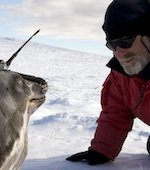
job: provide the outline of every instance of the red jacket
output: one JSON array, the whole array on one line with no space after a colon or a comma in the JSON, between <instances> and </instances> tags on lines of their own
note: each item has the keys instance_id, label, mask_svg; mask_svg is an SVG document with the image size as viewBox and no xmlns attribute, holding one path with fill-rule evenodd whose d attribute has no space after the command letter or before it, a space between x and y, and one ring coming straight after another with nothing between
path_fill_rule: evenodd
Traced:
<instances>
[{"instance_id":1,"label":"red jacket","mask_svg":"<svg viewBox=\"0 0 150 170\"><path fill-rule=\"evenodd\" d=\"M97 151L108 157L109 159L113 160L119 153L126 138L128 133L132 128L134 118L137 117L150 126L150 80L146 81L142 78L140 76L136 75L132 77L125 75L125 73L121 73L112 69L103 86L101 97L102 111L98 120L97 121L98 125L96 130L94 139L92 140L90 149Z\"/></svg>"}]
</instances>

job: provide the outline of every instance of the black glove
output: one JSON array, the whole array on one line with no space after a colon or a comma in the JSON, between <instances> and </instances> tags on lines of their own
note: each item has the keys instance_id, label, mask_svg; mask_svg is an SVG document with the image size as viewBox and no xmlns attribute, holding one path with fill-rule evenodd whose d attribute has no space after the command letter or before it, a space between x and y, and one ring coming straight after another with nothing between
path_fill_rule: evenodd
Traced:
<instances>
[{"instance_id":1,"label":"black glove","mask_svg":"<svg viewBox=\"0 0 150 170\"><path fill-rule=\"evenodd\" d=\"M147 142L147 150L150 156L150 137L149 135Z\"/></svg>"},{"instance_id":2,"label":"black glove","mask_svg":"<svg viewBox=\"0 0 150 170\"><path fill-rule=\"evenodd\" d=\"M108 158L102 154L93 150L88 150L90 151L87 151L79 153L76 154L71 156L71 157L66 158L66 160L71 161L75 161L73 162L77 161L80 161L86 159L88 161L89 165L103 164L104 163L108 162Z\"/></svg>"}]
</instances>

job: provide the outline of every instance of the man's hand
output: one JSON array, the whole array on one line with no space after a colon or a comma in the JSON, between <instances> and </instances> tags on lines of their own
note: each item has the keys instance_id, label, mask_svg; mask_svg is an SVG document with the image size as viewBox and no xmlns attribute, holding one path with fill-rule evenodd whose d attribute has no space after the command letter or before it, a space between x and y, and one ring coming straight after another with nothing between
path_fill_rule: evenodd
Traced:
<instances>
[{"instance_id":1,"label":"man's hand","mask_svg":"<svg viewBox=\"0 0 150 170\"><path fill-rule=\"evenodd\" d=\"M150 137L149 135L147 142L147 150L150 156Z\"/></svg>"},{"instance_id":2,"label":"man's hand","mask_svg":"<svg viewBox=\"0 0 150 170\"><path fill-rule=\"evenodd\" d=\"M89 165L103 164L104 163L108 162L108 158L102 154L93 150L88 150L90 151L81 152L71 156L65 159L69 161L75 161L73 162L84 160L84 159L88 161Z\"/></svg>"}]
</instances>

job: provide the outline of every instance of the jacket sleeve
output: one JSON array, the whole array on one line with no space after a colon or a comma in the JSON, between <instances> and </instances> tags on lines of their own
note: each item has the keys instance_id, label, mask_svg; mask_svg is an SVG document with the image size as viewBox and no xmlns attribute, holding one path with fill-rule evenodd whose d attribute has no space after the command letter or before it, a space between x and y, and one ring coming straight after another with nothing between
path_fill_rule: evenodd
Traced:
<instances>
[{"instance_id":1,"label":"jacket sleeve","mask_svg":"<svg viewBox=\"0 0 150 170\"><path fill-rule=\"evenodd\" d=\"M115 160L114 159L119 153L120 152L125 139L126 139L128 133L132 128L134 116L131 112L129 108L125 106L124 97L123 98L123 93L119 84L119 80L116 77L113 70L107 78L104 84L101 96L101 99L102 111L98 120L97 121L98 125L95 134L94 138L91 143L91 147L88 149L94 150L101 153L106 156L111 160Z\"/></svg>"}]
</instances>

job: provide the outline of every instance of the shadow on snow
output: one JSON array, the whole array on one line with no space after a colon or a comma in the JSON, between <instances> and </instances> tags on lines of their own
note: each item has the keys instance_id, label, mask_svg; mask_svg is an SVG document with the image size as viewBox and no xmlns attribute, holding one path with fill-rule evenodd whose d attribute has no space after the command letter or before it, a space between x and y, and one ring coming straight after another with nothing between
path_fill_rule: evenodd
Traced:
<instances>
[{"instance_id":1,"label":"shadow on snow","mask_svg":"<svg viewBox=\"0 0 150 170\"><path fill-rule=\"evenodd\" d=\"M86 161L74 162L70 162L65 160L66 158L67 157L71 155L44 159L32 159L26 160L22 168L22 170L64 170L75 170L79 169L86 170L126 170L149 170L150 160L150 156L149 156L146 154L131 154L121 153L115 160L114 162L111 162L101 165L90 166Z\"/></svg>"}]
</instances>

